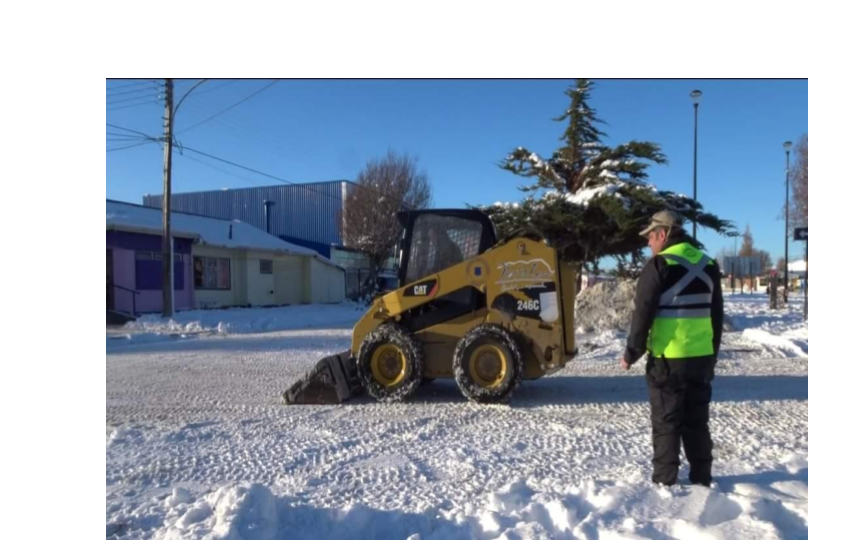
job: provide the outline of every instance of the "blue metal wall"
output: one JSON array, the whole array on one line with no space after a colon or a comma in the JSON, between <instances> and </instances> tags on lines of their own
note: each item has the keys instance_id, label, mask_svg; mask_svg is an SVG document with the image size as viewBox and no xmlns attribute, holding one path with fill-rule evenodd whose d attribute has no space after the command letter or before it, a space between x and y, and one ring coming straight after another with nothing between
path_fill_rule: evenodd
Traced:
<instances>
[{"instance_id":1,"label":"blue metal wall","mask_svg":"<svg viewBox=\"0 0 850 540\"><path fill-rule=\"evenodd\" d=\"M236 219L265 230L263 200L275 202L270 211L270 232L275 236L301 240L313 244L322 244L328 246L332 244L342 245L342 239L340 218L347 181L342 180L318 183L274 186L172 194L172 210L225 219ZM143 202L145 206L161 208L163 195L145 195Z\"/></svg>"}]
</instances>

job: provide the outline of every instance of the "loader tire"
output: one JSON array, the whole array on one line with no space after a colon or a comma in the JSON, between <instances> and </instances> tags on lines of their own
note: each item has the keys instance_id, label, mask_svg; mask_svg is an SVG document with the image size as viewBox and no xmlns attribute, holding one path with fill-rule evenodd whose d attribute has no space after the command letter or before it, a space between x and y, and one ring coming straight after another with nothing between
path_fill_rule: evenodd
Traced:
<instances>
[{"instance_id":1,"label":"loader tire","mask_svg":"<svg viewBox=\"0 0 850 540\"><path fill-rule=\"evenodd\" d=\"M490 324L484 324L470 330L458 343L453 357L453 371L460 390L469 400L481 403L509 403L512 394L522 381L523 375L523 359L520 346L515 337L501 326Z\"/></svg>"},{"instance_id":2,"label":"loader tire","mask_svg":"<svg viewBox=\"0 0 850 540\"><path fill-rule=\"evenodd\" d=\"M421 345L412 334L402 327L393 323L385 323L366 336L361 344L357 358L357 369L360 382L369 394L380 402L398 402L406 399L415 392L421 382L424 364L424 354Z\"/></svg>"}]
</instances>

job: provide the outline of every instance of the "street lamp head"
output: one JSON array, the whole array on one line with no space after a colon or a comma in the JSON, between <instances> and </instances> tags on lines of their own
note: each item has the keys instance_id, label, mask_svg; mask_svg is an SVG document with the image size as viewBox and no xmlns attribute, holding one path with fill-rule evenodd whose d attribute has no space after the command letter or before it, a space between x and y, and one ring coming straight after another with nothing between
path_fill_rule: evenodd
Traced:
<instances>
[{"instance_id":1,"label":"street lamp head","mask_svg":"<svg viewBox=\"0 0 850 540\"><path fill-rule=\"evenodd\" d=\"M702 93L700 90L693 90L690 94L695 106L698 105L701 99Z\"/></svg>"},{"instance_id":2,"label":"street lamp head","mask_svg":"<svg viewBox=\"0 0 850 540\"><path fill-rule=\"evenodd\" d=\"M787 153L788 152L792 149L793 143L790 141L787 141L783 143L783 147Z\"/></svg>"}]
</instances>

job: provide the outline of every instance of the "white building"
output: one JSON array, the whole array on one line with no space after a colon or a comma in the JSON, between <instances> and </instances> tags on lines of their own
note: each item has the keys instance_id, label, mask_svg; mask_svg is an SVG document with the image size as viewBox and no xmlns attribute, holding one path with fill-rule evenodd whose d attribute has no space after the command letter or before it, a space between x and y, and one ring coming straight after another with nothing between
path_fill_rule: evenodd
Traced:
<instances>
[{"instance_id":1,"label":"white building","mask_svg":"<svg viewBox=\"0 0 850 540\"><path fill-rule=\"evenodd\" d=\"M807 261L803 260L792 261L792 262L788 264L788 268L789 274L804 276L806 271Z\"/></svg>"}]
</instances>

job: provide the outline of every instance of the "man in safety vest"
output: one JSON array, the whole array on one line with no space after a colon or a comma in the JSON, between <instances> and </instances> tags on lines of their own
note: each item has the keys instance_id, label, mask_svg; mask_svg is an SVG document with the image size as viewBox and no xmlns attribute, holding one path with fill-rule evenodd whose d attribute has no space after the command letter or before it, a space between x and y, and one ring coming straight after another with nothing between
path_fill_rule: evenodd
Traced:
<instances>
[{"instance_id":1,"label":"man in safety vest","mask_svg":"<svg viewBox=\"0 0 850 540\"><path fill-rule=\"evenodd\" d=\"M689 478L692 483L707 486L711 485L712 442L709 430L709 408L712 392L711 384L721 339L723 316L723 303L719 268L716 262L695 247L695 241L686 235L676 214L669 211L655 213L647 228L639 233L647 238L653 255L644 268L638 282L630 333L621 365L626 371L647 352L646 377L649 389L653 444L653 482L666 485L675 485L678 476L680 445L682 443L690 466Z\"/></svg>"}]
</instances>

